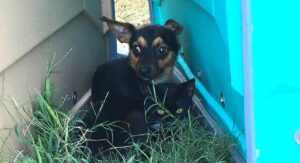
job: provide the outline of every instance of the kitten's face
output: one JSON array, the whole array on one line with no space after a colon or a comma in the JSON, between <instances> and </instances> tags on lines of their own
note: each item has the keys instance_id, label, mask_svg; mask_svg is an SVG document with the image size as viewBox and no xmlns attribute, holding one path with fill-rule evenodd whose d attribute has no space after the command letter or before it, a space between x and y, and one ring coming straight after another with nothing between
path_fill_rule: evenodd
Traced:
<instances>
[{"instance_id":1,"label":"kitten's face","mask_svg":"<svg viewBox=\"0 0 300 163\"><path fill-rule=\"evenodd\" d=\"M161 123L168 123L174 121L174 119L178 119L180 120L187 116L188 114L189 109L191 108L193 103L192 98L194 94L195 86L195 81L196 80L192 79L188 81L180 84L168 83L159 84L155 86L156 90L157 96L161 104L162 105L155 104L155 102L151 100L146 101L146 112L147 120L150 126L150 128L154 128L155 129L159 128Z\"/></svg>"}]
</instances>

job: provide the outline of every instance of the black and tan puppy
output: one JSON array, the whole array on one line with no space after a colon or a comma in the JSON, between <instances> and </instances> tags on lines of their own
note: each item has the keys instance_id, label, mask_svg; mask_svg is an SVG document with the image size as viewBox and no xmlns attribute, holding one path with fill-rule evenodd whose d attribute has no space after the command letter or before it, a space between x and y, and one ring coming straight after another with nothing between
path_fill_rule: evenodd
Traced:
<instances>
[{"instance_id":1,"label":"black and tan puppy","mask_svg":"<svg viewBox=\"0 0 300 163\"><path fill-rule=\"evenodd\" d=\"M164 82L172 72L178 51L180 46L176 37L182 31L182 26L173 20L169 20L163 25L149 25L139 29L136 29L132 24L119 22L111 20L105 17L101 17L102 21L106 22L110 30L113 34L120 42L124 42L129 44L130 50L128 57L108 62L98 67L94 75L92 86L92 101L94 105L94 109L98 112L102 100L108 95L104 105L98 118L91 112L88 113L84 120L88 127L95 123L119 121L127 123L132 126L130 129L132 134L143 134L147 129L147 124L145 124L144 100L146 96L148 96L147 88L151 82L160 83ZM114 146L124 145L125 135L127 134L119 134L122 132L114 130L119 137L112 142ZM98 142L90 142L89 146L93 152L99 148L107 148ZM97 130L91 135L91 139L102 139L104 134L102 130ZM121 127L126 128L126 125L122 126Z\"/></svg>"}]
</instances>

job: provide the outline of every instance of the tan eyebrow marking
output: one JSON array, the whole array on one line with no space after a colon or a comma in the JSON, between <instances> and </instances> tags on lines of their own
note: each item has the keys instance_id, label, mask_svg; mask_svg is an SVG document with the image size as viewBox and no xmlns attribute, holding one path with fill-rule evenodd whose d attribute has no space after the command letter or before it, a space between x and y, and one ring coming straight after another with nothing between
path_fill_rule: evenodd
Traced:
<instances>
[{"instance_id":1,"label":"tan eyebrow marking","mask_svg":"<svg viewBox=\"0 0 300 163\"><path fill-rule=\"evenodd\" d=\"M147 47L147 41L143 38L145 37L140 36L137 40L137 44L138 43L143 47Z\"/></svg>"},{"instance_id":2,"label":"tan eyebrow marking","mask_svg":"<svg viewBox=\"0 0 300 163\"><path fill-rule=\"evenodd\" d=\"M162 43L163 43L163 39L160 37L158 37L154 39L152 43L152 47L154 47Z\"/></svg>"}]
</instances>

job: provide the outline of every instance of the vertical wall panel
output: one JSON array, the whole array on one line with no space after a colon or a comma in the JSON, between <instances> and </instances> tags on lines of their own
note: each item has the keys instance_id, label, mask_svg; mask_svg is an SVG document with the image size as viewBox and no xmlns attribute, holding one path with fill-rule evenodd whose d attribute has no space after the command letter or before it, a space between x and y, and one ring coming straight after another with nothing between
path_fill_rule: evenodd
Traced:
<instances>
[{"instance_id":1,"label":"vertical wall panel","mask_svg":"<svg viewBox=\"0 0 300 163\"><path fill-rule=\"evenodd\" d=\"M2 1L0 7L0 20L1 26L0 31L1 35L0 40L0 58L1 62L0 67L0 72L12 64L18 59L28 52L32 48L37 45L55 31L62 27L66 22L71 20L74 16L80 13L83 9L83 0L77 0L75 1L71 0L11 0L7 1Z\"/></svg>"},{"instance_id":2,"label":"vertical wall panel","mask_svg":"<svg viewBox=\"0 0 300 163\"><path fill-rule=\"evenodd\" d=\"M12 98L20 105L29 109L29 95L34 96L36 90L41 90L45 78L47 65L55 55L55 62L62 59L69 50L70 52L57 66L51 77L55 89L56 99L66 95L69 97L65 106L66 111L74 105L71 100L71 96L74 90L78 93L78 100L90 87L93 74L99 64L107 59L106 41L102 31L102 25L98 18L101 12L101 5L100 1L87 1L79 0L75 1L71 0L21 0L19 1L14 0L3 2L0 7L0 23L5 24L0 27L1 38L0 36L0 103L0 144L13 129L14 124L18 121L18 115L11 99ZM9 136L5 149L12 150L19 144L13 136ZM12 156L12 152L8 151L6 157Z\"/></svg>"}]
</instances>

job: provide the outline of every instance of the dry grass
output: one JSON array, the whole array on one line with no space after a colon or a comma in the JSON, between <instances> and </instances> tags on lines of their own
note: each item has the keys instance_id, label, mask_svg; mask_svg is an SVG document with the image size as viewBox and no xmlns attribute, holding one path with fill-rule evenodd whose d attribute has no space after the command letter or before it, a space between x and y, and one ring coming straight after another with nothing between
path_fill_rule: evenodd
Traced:
<instances>
[{"instance_id":1,"label":"dry grass","mask_svg":"<svg viewBox=\"0 0 300 163\"><path fill-rule=\"evenodd\" d=\"M129 22L139 27L150 23L149 10L149 5L147 0L115 0L115 16L117 21L128 22Z\"/></svg>"}]
</instances>

